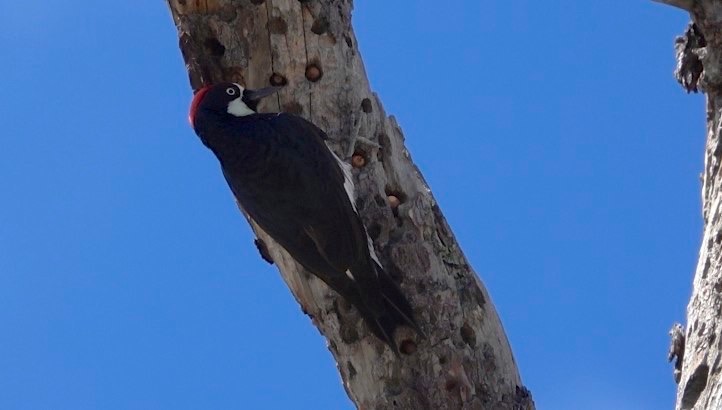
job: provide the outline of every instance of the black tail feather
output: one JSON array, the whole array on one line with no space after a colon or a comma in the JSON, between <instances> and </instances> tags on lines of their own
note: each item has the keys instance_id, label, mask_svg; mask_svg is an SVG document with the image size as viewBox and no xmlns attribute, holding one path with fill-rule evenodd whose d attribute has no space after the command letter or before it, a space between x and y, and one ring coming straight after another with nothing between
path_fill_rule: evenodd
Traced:
<instances>
[{"instance_id":1,"label":"black tail feather","mask_svg":"<svg viewBox=\"0 0 722 410\"><path fill-rule=\"evenodd\" d=\"M356 308L373 334L391 348L395 355L399 356L399 350L394 338L395 330L402 325L412 328L421 338L425 337L414 317L413 310L409 302L393 279L376 262L371 262L370 268L375 270L374 280L370 282L365 282L366 286L362 286L358 283L353 281L327 281L325 282Z\"/></svg>"},{"instance_id":2,"label":"black tail feather","mask_svg":"<svg viewBox=\"0 0 722 410\"><path fill-rule=\"evenodd\" d=\"M400 326L407 326L415 330L421 338L425 337L414 317L412 308L408 300L404 295L399 287L393 280L381 267L374 263L374 266L378 274L379 282L378 281L383 309L370 309L366 306L360 310L366 321L371 331L380 339L388 344L397 356L399 354L397 345L393 337L396 329Z\"/></svg>"},{"instance_id":3,"label":"black tail feather","mask_svg":"<svg viewBox=\"0 0 722 410\"><path fill-rule=\"evenodd\" d=\"M413 317L413 313L405 313L405 311L399 307L384 293L384 298L387 303L395 310L395 312L399 314L403 320L403 323L398 324L405 324L415 330L420 337L425 338L425 335L418 325L418 324Z\"/></svg>"}]
</instances>

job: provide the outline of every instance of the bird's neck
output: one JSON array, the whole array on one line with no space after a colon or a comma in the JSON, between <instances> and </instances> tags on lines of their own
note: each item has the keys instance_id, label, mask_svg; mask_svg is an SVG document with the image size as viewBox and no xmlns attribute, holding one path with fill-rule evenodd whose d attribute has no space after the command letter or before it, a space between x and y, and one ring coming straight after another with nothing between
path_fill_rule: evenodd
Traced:
<instances>
[{"instance_id":1,"label":"bird's neck","mask_svg":"<svg viewBox=\"0 0 722 410\"><path fill-rule=\"evenodd\" d=\"M227 114L221 114L210 111L202 112L196 122L196 131L204 145L217 154L232 148L242 142L237 136L233 129L240 125L235 123L241 118L231 116Z\"/></svg>"},{"instance_id":2,"label":"bird's neck","mask_svg":"<svg viewBox=\"0 0 722 410\"><path fill-rule=\"evenodd\" d=\"M211 113L204 113L208 115L201 117L197 123L196 130L203 144L213 152L224 168L229 164L233 164L237 167L254 167L265 151L258 146L259 139L246 137L249 122L258 114L240 117L225 114Z\"/></svg>"}]
</instances>

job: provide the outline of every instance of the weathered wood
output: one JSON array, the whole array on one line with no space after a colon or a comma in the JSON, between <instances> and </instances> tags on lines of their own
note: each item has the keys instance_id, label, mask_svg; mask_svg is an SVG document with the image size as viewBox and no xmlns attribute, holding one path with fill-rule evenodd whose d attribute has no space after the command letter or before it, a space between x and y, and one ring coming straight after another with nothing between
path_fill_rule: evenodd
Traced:
<instances>
[{"instance_id":1,"label":"weathered wood","mask_svg":"<svg viewBox=\"0 0 722 410\"><path fill-rule=\"evenodd\" d=\"M399 359L363 325L358 314L318 280L299 269L292 259L256 226L252 227L266 246L259 245L275 263L303 309L328 340L329 349L336 359L346 392L360 409L533 409L530 393L522 386L507 338L488 294L466 260L429 189L405 148L403 135L395 119L386 115L378 98L370 90L351 24L351 2L346 0L169 0L193 89L222 80L238 81L250 87L285 85L284 89L262 109L287 111L306 116L330 135L330 144L342 159L353 162L358 207L385 268L396 277L415 308L416 316L427 338L419 341L411 330L396 335L404 354Z\"/></svg>"},{"instance_id":2,"label":"weathered wood","mask_svg":"<svg viewBox=\"0 0 722 410\"><path fill-rule=\"evenodd\" d=\"M707 133L702 193L704 230L698 263L693 284L693 291L687 310L686 334L682 335L682 326L675 326L671 332L673 345L670 351L670 357L676 357L675 376L678 383L676 409L722 409L722 267L722 175L719 168L722 163L722 59L722 3L716 0L664 1L690 11L693 23L675 42L678 62L675 74L680 82L687 91L703 91L706 95Z\"/></svg>"}]
</instances>

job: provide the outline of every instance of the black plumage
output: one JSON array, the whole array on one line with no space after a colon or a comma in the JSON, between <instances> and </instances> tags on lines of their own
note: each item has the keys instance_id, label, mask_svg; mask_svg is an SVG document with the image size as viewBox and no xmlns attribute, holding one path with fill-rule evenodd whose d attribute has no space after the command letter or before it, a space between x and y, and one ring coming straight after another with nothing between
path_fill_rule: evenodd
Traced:
<instances>
[{"instance_id":1,"label":"black plumage","mask_svg":"<svg viewBox=\"0 0 722 410\"><path fill-rule=\"evenodd\" d=\"M398 352L392 335L399 325L408 325L420 332L414 320L410 304L397 285L376 260L365 229L352 201L352 182L343 165L325 144L326 135L321 129L301 117L286 113L254 113L257 101L272 90L245 90L237 84L223 83L198 92L191 108L191 123L204 144L213 151L220 163L224 175L235 197L251 218L309 272L317 276L358 309L373 333Z\"/></svg>"}]
</instances>

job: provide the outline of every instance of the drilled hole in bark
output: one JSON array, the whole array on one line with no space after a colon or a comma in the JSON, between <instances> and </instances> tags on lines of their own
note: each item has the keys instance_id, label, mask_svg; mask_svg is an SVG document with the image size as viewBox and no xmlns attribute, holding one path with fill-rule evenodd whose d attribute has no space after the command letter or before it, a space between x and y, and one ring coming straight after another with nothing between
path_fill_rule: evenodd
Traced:
<instances>
[{"instance_id":1,"label":"drilled hole in bark","mask_svg":"<svg viewBox=\"0 0 722 410\"><path fill-rule=\"evenodd\" d=\"M351 162L353 167L356 168L361 168L365 165L366 161L364 157L365 156L353 154Z\"/></svg>"},{"instance_id":2,"label":"drilled hole in bark","mask_svg":"<svg viewBox=\"0 0 722 410\"><path fill-rule=\"evenodd\" d=\"M445 388L447 391L451 391L455 389L458 385L458 380L457 382L456 378L450 378L446 380L445 384Z\"/></svg>"},{"instance_id":3,"label":"drilled hole in bark","mask_svg":"<svg viewBox=\"0 0 722 410\"><path fill-rule=\"evenodd\" d=\"M368 98L364 98L361 103L361 107L363 112L366 113L371 113L373 110L372 104L370 99Z\"/></svg>"},{"instance_id":4,"label":"drilled hole in bark","mask_svg":"<svg viewBox=\"0 0 722 410\"><path fill-rule=\"evenodd\" d=\"M311 27L311 31L316 35L320 35L324 33L328 30L329 26L329 24L328 20L325 16L321 16L321 17L315 19Z\"/></svg>"},{"instance_id":5,"label":"drilled hole in bark","mask_svg":"<svg viewBox=\"0 0 722 410\"><path fill-rule=\"evenodd\" d=\"M365 151L358 149L353 153L351 160L351 163L354 168L360 168L364 167L367 162L367 155Z\"/></svg>"},{"instance_id":6,"label":"drilled hole in bark","mask_svg":"<svg viewBox=\"0 0 722 410\"><path fill-rule=\"evenodd\" d=\"M417 347L416 343L412 340L408 339L401 341L400 348L400 352L406 355L410 355L416 352L417 348Z\"/></svg>"},{"instance_id":7,"label":"drilled hole in bark","mask_svg":"<svg viewBox=\"0 0 722 410\"><path fill-rule=\"evenodd\" d=\"M473 329L469 324L465 322L460 330L461 336L463 341L472 348L476 346L476 335Z\"/></svg>"},{"instance_id":8,"label":"drilled hole in bark","mask_svg":"<svg viewBox=\"0 0 722 410\"><path fill-rule=\"evenodd\" d=\"M396 190L390 187L386 187L386 188L385 192L387 196L394 196L398 198L401 203L405 202L406 200L406 195L402 192L398 190Z\"/></svg>"},{"instance_id":9,"label":"drilled hole in bark","mask_svg":"<svg viewBox=\"0 0 722 410\"><path fill-rule=\"evenodd\" d=\"M263 4L264 2L264 0L251 0L251 3L257 5Z\"/></svg>"},{"instance_id":10,"label":"drilled hole in bark","mask_svg":"<svg viewBox=\"0 0 722 410\"><path fill-rule=\"evenodd\" d=\"M280 17L273 17L268 23L268 28L271 33L285 35L287 32L287 24L285 20Z\"/></svg>"},{"instance_id":11,"label":"drilled hole in bark","mask_svg":"<svg viewBox=\"0 0 722 410\"><path fill-rule=\"evenodd\" d=\"M206 49L210 52L210 54L216 57L221 57L224 55L226 48L216 38L210 37L204 41L204 45Z\"/></svg>"},{"instance_id":12,"label":"drilled hole in bark","mask_svg":"<svg viewBox=\"0 0 722 410\"><path fill-rule=\"evenodd\" d=\"M297 115L301 115L303 112L303 108L301 104L295 101L291 102L285 103L282 108L283 113L284 112L291 113Z\"/></svg>"},{"instance_id":13,"label":"drilled hole in bark","mask_svg":"<svg viewBox=\"0 0 722 410\"><path fill-rule=\"evenodd\" d=\"M318 63L310 63L306 68L305 75L308 80L312 82L317 82L322 78L323 74L321 67Z\"/></svg>"},{"instance_id":14,"label":"drilled hole in bark","mask_svg":"<svg viewBox=\"0 0 722 410\"><path fill-rule=\"evenodd\" d=\"M388 195L387 199L389 206L393 209L395 214L396 214L396 210L401 203L400 199L397 196L393 195Z\"/></svg>"},{"instance_id":15,"label":"drilled hole in bark","mask_svg":"<svg viewBox=\"0 0 722 410\"><path fill-rule=\"evenodd\" d=\"M269 81L272 86L283 86L287 85L288 81L287 80L284 76L278 73L274 73L270 76Z\"/></svg>"},{"instance_id":16,"label":"drilled hole in bark","mask_svg":"<svg viewBox=\"0 0 722 410\"><path fill-rule=\"evenodd\" d=\"M400 191L394 190L389 187L386 188L387 202L388 206L392 209L394 216L398 216L398 207L406 200L406 196Z\"/></svg>"}]
</instances>

